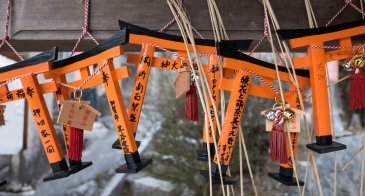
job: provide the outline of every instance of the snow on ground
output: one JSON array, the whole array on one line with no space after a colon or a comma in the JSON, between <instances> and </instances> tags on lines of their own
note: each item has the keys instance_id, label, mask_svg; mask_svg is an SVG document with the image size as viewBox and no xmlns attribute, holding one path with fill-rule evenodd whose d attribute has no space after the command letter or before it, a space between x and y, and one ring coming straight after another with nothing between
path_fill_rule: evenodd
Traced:
<instances>
[{"instance_id":1,"label":"snow on ground","mask_svg":"<svg viewBox=\"0 0 365 196\"><path fill-rule=\"evenodd\" d=\"M0 155L9 155L18 153L22 149L23 145L23 118L19 118L24 115L24 103L23 99L18 101L11 102L4 104L6 107L4 116L5 120L6 126L0 126ZM0 67L1 67L15 63L15 61L0 55ZM16 89L21 87L21 84L19 80L15 80L9 84L9 89Z\"/></svg>"},{"instance_id":2,"label":"snow on ground","mask_svg":"<svg viewBox=\"0 0 365 196\"><path fill-rule=\"evenodd\" d=\"M165 195L171 192L175 187L173 184L167 181L160 180L152 177L146 176L148 177L143 177L133 181L133 195L140 195L145 193L149 193L149 196L156 196Z\"/></svg>"}]
</instances>

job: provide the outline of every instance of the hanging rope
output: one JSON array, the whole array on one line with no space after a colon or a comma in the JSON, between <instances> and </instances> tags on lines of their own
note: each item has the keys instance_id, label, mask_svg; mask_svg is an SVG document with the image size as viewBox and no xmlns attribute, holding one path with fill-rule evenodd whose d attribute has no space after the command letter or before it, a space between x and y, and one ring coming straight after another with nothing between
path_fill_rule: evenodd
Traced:
<instances>
[{"instance_id":1,"label":"hanging rope","mask_svg":"<svg viewBox=\"0 0 365 196\"><path fill-rule=\"evenodd\" d=\"M190 65L192 70L194 70L193 64L193 58L197 65L199 75L200 79L198 81L195 71L192 72L192 73L197 85L198 94L202 104L202 107L205 113L208 116L209 122L212 125L213 124L211 119L210 112L207 111L206 106L206 101L207 97L203 96L203 91L208 93L213 103L212 95L208 86L208 83L204 73L202 71L202 64L197 52L195 45L195 41L193 36L193 32L189 21L183 8L176 3L172 0L167 0L168 4L171 10L178 25L185 43L185 45ZM223 183L221 169L220 164L218 164L218 168L221 181L221 184L223 195L225 195L225 191ZM208 157L209 171L211 170L211 164L209 147L207 146L208 152ZM212 190L211 177L210 171L209 173L210 177L210 193L212 196ZM193 51L189 52L190 51L187 43L191 43ZM215 149L217 145L216 140L214 134L213 134ZM221 129L218 123L217 126L218 130ZM190 55L194 54L195 56L194 58ZM214 109L214 104L213 107ZM208 146L208 142L207 145Z\"/></svg>"},{"instance_id":2,"label":"hanging rope","mask_svg":"<svg viewBox=\"0 0 365 196\"><path fill-rule=\"evenodd\" d=\"M334 183L333 190L333 196L336 196L337 192L337 152L334 152L334 180L333 185ZM332 97L332 93L331 88L327 88L329 96L329 106L331 117L330 123L331 127L334 127L334 119L333 112ZM331 129L331 133L334 139L335 138L336 138L335 130ZM326 72L327 76L329 75L328 71L328 67L326 65ZM330 82L329 77L327 77L327 83L329 84Z\"/></svg>"},{"instance_id":3,"label":"hanging rope","mask_svg":"<svg viewBox=\"0 0 365 196\"><path fill-rule=\"evenodd\" d=\"M16 50L11 44L9 41L9 26L10 22L11 10L12 0L7 0L7 6L5 20L3 30L3 35L2 40L0 44L0 48L5 44L15 53L20 60L24 60L23 58Z\"/></svg>"},{"instance_id":4,"label":"hanging rope","mask_svg":"<svg viewBox=\"0 0 365 196\"><path fill-rule=\"evenodd\" d=\"M362 15L362 18L364 18L365 14L362 7L363 7L361 2L361 8L358 8L354 3L353 5L352 0L345 0L345 4L341 8L326 24L325 27L329 26L344 10L349 5L352 7ZM330 49L350 49L352 50L361 49L365 48L365 44L363 44L359 47L360 46L354 46L350 47L346 46L315 46L317 45L306 46L309 48L313 48ZM315 27L318 27L317 23L315 22ZM315 18L313 19L315 20ZM312 12L313 14L313 11Z\"/></svg>"},{"instance_id":5,"label":"hanging rope","mask_svg":"<svg viewBox=\"0 0 365 196\"><path fill-rule=\"evenodd\" d=\"M164 32L171 26L176 22L174 18L173 19L160 29L159 32Z\"/></svg>"},{"instance_id":6,"label":"hanging rope","mask_svg":"<svg viewBox=\"0 0 365 196\"><path fill-rule=\"evenodd\" d=\"M286 103L285 100L284 96L281 82L280 77L278 64L277 62L276 55L273 55L275 68L276 70L276 76L278 80L278 82L280 93L282 103ZM301 189L299 183L299 182L296 165L294 157L293 149L292 148L288 148L290 149L291 157L293 157L292 164L293 162L293 169L295 176L297 184L298 191L299 195L301 193ZM267 31L269 35L268 34L267 38L270 43L273 52L274 51L276 54L275 50L276 51L273 41L269 24L267 24ZM264 1L264 16L267 22L268 22L267 3L268 2ZM286 130L288 138L288 141L290 144L291 140L290 135L290 131ZM285 111L285 104L283 104L284 109ZM300 94L298 91L298 95L300 96ZM286 129L288 129L287 125L286 127L285 125Z\"/></svg>"},{"instance_id":7,"label":"hanging rope","mask_svg":"<svg viewBox=\"0 0 365 196\"><path fill-rule=\"evenodd\" d=\"M297 88L295 89L299 89L298 81L296 77L295 70L290 57L290 52L288 47L284 41L280 45L280 41L279 44L281 51L283 51L283 47L285 48L285 52L287 55L288 61L285 60L285 64L284 64L288 71L289 70L290 70L288 63L289 61L293 75L289 77L292 83ZM279 28L275 15L269 2L270 1L266 1L267 3L267 7L270 14L271 21L273 22L273 26L275 30ZM310 154L313 172L314 173L316 178L315 178L317 182L319 182L319 178L318 173L316 168L315 159L311 153L312 152L307 152L310 153ZM311 143L311 139L310 134L308 122L306 116L307 115L304 115L305 127L305 129L307 133L307 137L308 143ZM302 97L299 93L298 95L300 102L301 107L304 111L304 106L303 102ZM294 160L293 164L294 168L293 166L294 173L296 177L296 179L298 175L296 171L296 165ZM277 34L276 33L276 38L279 40L279 38ZM318 185L318 190L322 188ZM321 196L321 190L320 191L319 190ZM290 138L290 135L287 137ZM303 189L304 193L305 189ZM290 71L289 74L291 74ZM298 185L298 180L297 183Z\"/></svg>"},{"instance_id":8,"label":"hanging rope","mask_svg":"<svg viewBox=\"0 0 365 196\"><path fill-rule=\"evenodd\" d=\"M73 55L80 43L84 38L87 35L91 38L96 45L99 45L98 41L94 38L90 32L89 25L89 8L90 10L89 1L91 0L84 0L84 23L82 28L82 32L72 51L71 54L72 57Z\"/></svg>"},{"instance_id":9,"label":"hanging rope","mask_svg":"<svg viewBox=\"0 0 365 196\"><path fill-rule=\"evenodd\" d=\"M363 4L362 0L360 0L361 9L352 3L352 0L345 0L345 3L343 7L327 22L325 26L327 26L331 24L344 10L348 5L350 5L361 14L363 20L364 18ZM336 49L350 49L356 52L356 50L363 49L365 48L365 44L364 44L359 47L359 46L346 47L334 46L311 46L311 48ZM334 186L333 195L336 195L337 177L337 154L335 151L334 159L335 157L334 170ZM363 151L363 156L361 168L360 192L359 190L361 196L363 192L363 183L364 167L365 151ZM351 160L347 163L346 163L342 170L344 170L352 160ZM329 93L330 91L330 86L332 86L333 85L328 85ZM333 127L333 121L331 126ZM355 153L354 157L358 153ZM333 136L335 136L334 133L333 131ZM348 76L344 78L349 78ZM331 93L330 96L331 98ZM364 137L365 139L365 134Z\"/></svg>"},{"instance_id":10,"label":"hanging rope","mask_svg":"<svg viewBox=\"0 0 365 196\"><path fill-rule=\"evenodd\" d=\"M72 57L74 53L80 43L84 38L87 35L93 40L96 45L100 45L99 44L95 38L94 38L90 32L89 27L89 22L90 24L89 17L90 3L89 5L90 0L84 0L84 21L82 29L83 29L82 33L75 45L71 53L71 55ZM74 86L66 83L58 82L57 83L57 84L74 90L74 91L78 91L82 90L83 86L99 73L105 66L111 63L112 63L112 59L108 59L110 60L105 61L102 65L97 67L93 73L89 76L82 82L81 82L79 86Z\"/></svg>"},{"instance_id":11,"label":"hanging rope","mask_svg":"<svg viewBox=\"0 0 365 196\"><path fill-rule=\"evenodd\" d=\"M293 64L291 60L289 48L286 43L283 41L278 43L280 44L279 45L282 52L283 52L283 48L284 46L286 56L288 57L284 58L285 64L284 64L288 71L291 76L289 77L292 83L296 88L299 93L299 89L298 81L296 77L295 70ZM320 181L316 164L315 158L311 152L307 152L311 154L311 163L314 175L317 183L317 187L320 195L324 195L322 193L322 189L320 185ZM268 0L264 0L266 3L267 8L270 14L271 21L273 22L273 26L275 31L280 28L272 8L270 3ZM308 143L312 143L311 140L311 132L310 132L308 123L306 115L304 115L304 119L305 123L304 122L306 133L307 131L307 137ZM300 103L302 109L304 109L304 106L302 96L299 94L298 95ZM295 176L297 177L296 167L295 160L293 163L293 168ZM280 40L278 35L276 32L275 36L276 35L277 40ZM290 63L291 68L289 68L289 66L288 62ZM290 69L291 69L293 74L291 74ZM288 138L290 138L290 136L288 133ZM287 62L286 60L287 58L289 60ZM303 193L304 191L306 189L303 189ZM292 154L292 150L291 148L291 152ZM298 180L297 183L298 185Z\"/></svg>"},{"instance_id":12,"label":"hanging rope","mask_svg":"<svg viewBox=\"0 0 365 196\"><path fill-rule=\"evenodd\" d=\"M253 49L250 53L250 55L254 52L261 43L266 39L270 44L274 53L275 53L274 58L277 74L277 76L279 76L278 71L275 55L277 55L279 59L282 64L286 64L285 60L281 57L280 53L278 52L274 46L272 41L270 28L269 26L267 14L265 6L265 1L264 4L264 11L265 9L264 16L264 31L263 36L256 46ZM293 168L297 183L297 185L299 193L301 192L297 173L296 170L295 160L294 159L293 165L294 167ZM275 94L280 94L283 102L284 102L283 98L284 100L283 94L287 92L284 92L281 87L280 77L278 78L279 84L279 93L277 90ZM289 143L290 143L291 139L289 130L288 132L287 130ZM292 91L293 92L298 92L303 90L299 88L298 88L297 89ZM291 79L291 80L294 78L292 78L290 70L288 68L288 72ZM294 157L292 148L290 148L292 158L293 157Z\"/></svg>"},{"instance_id":13,"label":"hanging rope","mask_svg":"<svg viewBox=\"0 0 365 196\"><path fill-rule=\"evenodd\" d=\"M253 189L255 196L257 196L258 195L257 190L254 179L253 173L251 168L251 164L249 158L246 145L243 132L241 126L239 126L239 133L240 141L242 145L244 153L246 159L246 163L248 167L250 177Z\"/></svg>"},{"instance_id":14,"label":"hanging rope","mask_svg":"<svg viewBox=\"0 0 365 196\"><path fill-rule=\"evenodd\" d=\"M309 27L311 28L315 28L313 27L318 25L317 24L316 18L314 14L314 12L311 5L310 0L304 0L305 5L306 9L307 17L308 17Z\"/></svg>"}]
</instances>

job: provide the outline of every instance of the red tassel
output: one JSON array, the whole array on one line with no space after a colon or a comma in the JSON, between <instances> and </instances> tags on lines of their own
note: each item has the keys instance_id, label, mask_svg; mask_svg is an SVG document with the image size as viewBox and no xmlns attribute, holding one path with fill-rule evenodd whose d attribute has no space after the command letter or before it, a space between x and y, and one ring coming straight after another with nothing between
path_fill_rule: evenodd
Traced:
<instances>
[{"instance_id":1,"label":"red tassel","mask_svg":"<svg viewBox=\"0 0 365 196\"><path fill-rule=\"evenodd\" d=\"M187 120L194 121L198 121L198 103L197 99L196 86L194 85L190 85L190 90L186 93L185 108L185 113L184 115Z\"/></svg>"},{"instance_id":2,"label":"red tassel","mask_svg":"<svg viewBox=\"0 0 365 196\"><path fill-rule=\"evenodd\" d=\"M350 110L354 110L363 108L364 106L365 108L365 89L364 76L364 72L360 69L358 69L358 73L356 73L356 69L353 69L353 70L350 76Z\"/></svg>"},{"instance_id":3,"label":"red tassel","mask_svg":"<svg viewBox=\"0 0 365 196\"><path fill-rule=\"evenodd\" d=\"M284 163L288 161L285 136L284 128L284 124L280 125L274 123L273 127L271 131L270 138L270 149L271 159L274 160L281 162L279 163Z\"/></svg>"},{"instance_id":4,"label":"red tassel","mask_svg":"<svg viewBox=\"0 0 365 196\"><path fill-rule=\"evenodd\" d=\"M70 134L70 147L68 152L68 156L70 160L75 161L81 161L82 154L83 140L83 129L82 129L71 127Z\"/></svg>"}]
</instances>

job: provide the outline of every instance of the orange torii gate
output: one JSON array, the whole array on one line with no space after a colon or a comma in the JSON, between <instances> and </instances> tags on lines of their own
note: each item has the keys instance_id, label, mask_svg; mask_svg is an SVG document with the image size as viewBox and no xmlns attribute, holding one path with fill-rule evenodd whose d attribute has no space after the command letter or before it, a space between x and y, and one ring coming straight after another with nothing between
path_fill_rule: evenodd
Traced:
<instances>
[{"instance_id":1,"label":"orange torii gate","mask_svg":"<svg viewBox=\"0 0 365 196\"><path fill-rule=\"evenodd\" d=\"M74 92L74 89L59 85L61 83L76 87L83 83L82 89L86 89L94 87L103 84L103 77L101 73L92 77L85 83L84 82L90 75L89 66L81 68L79 70L81 77L78 81L66 82L66 74L72 71L68 70L76 71L72 68L68 68L69 64L71 61L68 57L68 59L59 60L53 62L52 66L58 69L62 67L65 71L58 74L56 71L52 81L44 83L39 84L42 94L50 93L54 93L57 101L68 100L70 99L69 93ZM121 31L115 35L113 39L108 40L102 44L94 48L87 52L87 54L93 53L99 50L99 53L107 47L104 46L111 45L116 46L124 42L124 35L125 33ZM66 151L68 152L70 145L70 127L66 125L62 126ZM130 77L128 67L124 66L115 70L116 74L118 80ZM70 169L71 173L75 173L91 165L91 162L86 162L81 165L73 165L70 161ZM20 95L23 90L21 89L16 89L6 93L16 95L11 101L22 99ZM74 56L74 60L77 58L80 60L80 56L75 58ZM104 48L102 50L99 48Z\"/></svg>"},{"instance_id":2,"label":"orange torii gate","mask_svg":"<svg viewBox=\"0 0 365 196\"><path fill-rule=\"evenodd\" d=\"M53 172L50 176L43 179L47 181L66 177L70 175L69 169L58 139L47 107L43 95L45 89L51 89L56 92L56 85L53 81L44 85L40 85L37 78L37 75L47 72L51 70L52 62L57 56L57 49L53 48L36 56L15 64L0 68L0 81L2 83L15 78L19 78L23 88L15 91L9 91L7 85L0 87L0 103L8 102L20 99L26 99L31 110L34 121L49 163Z\"/></svg>"},{"instance_id":3,"label":"orange torii gate","mask_svg":"<svg viewBox=\"0 0 365 196\"><path fill-rule=\"evenodd\" d=\"M125 42L126 31L120 31L111 38L103 43L85 52L75 56L65 59L60 60L53 62L52 78L58 85L57 91L54 92L54 96L56 97L57 101L69 100L70 98L69 94L75 90L71 88L67 88L67 86L71 86L76 87L82 85L82 90L93 87L103 84L104 78L103 74L93 75L95 76L91 77L90 68L89 64L83 62L83 60L89 57L94 55L99 54L113 47L121 45ZM74 161L69 158L69 161L71 172L75 173L91 165L93 163L89 162ZM66 150L68 153L70 146L70 137L71 127L67 125L62 125L62 128L64 136ZM115 70L118 81L120 79L129 77L129 72L128 67L123 66ZM79 71L81 77L78 81L68 82L66 80L66 74L76 71ZM48 79L49 74L45 73ZM59 84L64 84L63 86Z\"/></svg>"},{"instance_id":4,"label":"orange torii gate","mask_svg":"<svg viewBox=\"0 0 365 196\"><path fill-rule=\"evenodd\" d=\"M134 54L127 54L127 63L138 65L128 109L129 121L131 128L134 132L136 134L142 108L144 98L147 87L148 80L151 67L177 71L182 67L189 65L181 59L172 59L159 57L155 57L154 54L156 48L163 51L172 50L178 52L177 56L182 57L186 57L186 49L184 41L182 37L158 32L141 27L119 20L120 28L129 28L130 30L129 43L134 44L142 45L142 47L140 55ZM215 41L211 40L196 39L195 41L198 52L202 54L212 54L216 52ZM231 41L223 41L223 43L233 45L238 48L243 50L247 50L252 40L233 40ZM200 157L207 157L205 144L202 150L197 150L198 159L203 159ZM210 59L208 65L204 65L204 67L210 67L217 68L217 61ZM118 141L113 144L113 148L120 149L120 145ZM203 136L203 142L205 143L209 139ZM191 45L189 49L192 50Z\"/></svg>"},{"instance_id":5,"label":"orange torii gate","mask_svg":"<svg viewBox=\"0 0 365 196\"><path fill-rule=\"evenodd\" d=\"M311 78L312 100L313 104L314 126L316 138L316 143L311 144L307 144L307 148L321 154L345 149L346 145L332 141L331 127L327 85L326 62L349 58L355 55L352 44L351 37L361 35L365 33L365 20L361 20L359 21L351 22L338 25L309 29L294 29L288 30L280 29L278 32L284 40L288 40L292 48L304 47L307 46L307 56L295 58L293 60L295 68L309 67ZM325 51L324 43L330 41L334 41L338 39L339 47L337 49L330 51Z\"/></svg>"},{"instance_id":6,"label":"orange torii gate","mask_svg":"<svg viewBox=\"0 0 365 196\"><path fill-rule=\"evenodd\" d=\"M79 69L83 78L88 77L89 73L86 71L90 65L97 64L102 74L99 76L102 80L112 115L116 131L119 139L122 144L122 149L127 163L116 169L116 173L135 173L142 169L151 163L152 159L141 159L137 147L132 130L131 132L128 124L126 108L124 103L122 93L118 81L119 78L126 75L125 69L120 69L117 71L114 67L112 59L123 54L123 44L127 43L129 36L129 29L122 29L120 32L104 43L88 51L61 61L55 63L55 69L44 74L46 78L56 78L56 80L63 81L59 76ZM75 82L80 85L82 81Z\"/></svg>"},{"instance_id":7,"label":"orange torii gate","mask_svg":"<svg viewBox=\"0 0 365 196\"><path fill-rule=\"evenodd\" d=\"M238 127L239 127L246 100L248 95L270 99L275 99L276 95L273 90L264 84L256 85L251 83L253 73L258 74L267 82L272 85L277 76L276 73L275 65L256 59L225 46L224 44L218 43L217 48L218 55L223 56L223 66L224 70L233 70L238 71L235 75L226 73L218 82L218 88L232 92L228 104L223 124L221 135L217 144L218 150L212 164L212 171L213 183L220 183L220 175L218 165L220 165L224 184L234 184L235 180L229 178L226 174L229 164L234 146L235 139L238 133ZM286 185L297 185L296 180L293 176L293 165L292 161L295 159L297 142L299 138L299 133L290 133L290 143L285 133L288 161L280 163L280 168L279 173L269 173L269 176ZM296 70L300 89L309 86L309 72L305 70ZM301 109L297 99L298 93L284 94L285 99L291 105L298 109ZM283 67L279 67L279 74L282 81L290 82L289 75L287 69ZM209 180L209 171L205 170L201 170L202 175ZM292 84L289 89L295 89ZM291 157L291 147L294 157ZM300 185L305 184L299 181Z\"/></svg>"}]
</instances>

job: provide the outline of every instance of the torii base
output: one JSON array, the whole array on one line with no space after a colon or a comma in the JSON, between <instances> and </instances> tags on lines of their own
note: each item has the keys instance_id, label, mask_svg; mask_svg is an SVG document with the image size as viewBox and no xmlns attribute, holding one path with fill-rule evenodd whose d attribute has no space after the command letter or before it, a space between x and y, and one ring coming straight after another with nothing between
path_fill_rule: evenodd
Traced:
<instances>
[{"instance_id":1,"label":"torii base","mask_svg":"<svg viewBox=\"0 0 365 196\"><path fill-rule=\"evenodd\" d=\"M71 174L74 174L92 165L92 162L81 162L81 161L76 163L72 163L72 161L70 161L70 170Z\"/></svg>"},{"instance_id":2,"label":"torii base","mask_svg":"<svg viewBox=\"0 0 365 196\"><path fill-rule=\"evenodd\" d=\"M289 177L281 175L278 173L268 173L268 176L283 184L287 186L297 186L297 183L296 178L292 177ZM299 185L302 186L304 185L304 182L300 180L298 180Z\"/></svg>"},{"instance_id":3,"label":"torii base","mask_svg":"<svg viewBox=\"0 0 365 196\"><path fill-rule=\"evenodd\" d=\"M118 138L112 145L112 149L117 149L121 150L122 149ZM141 142L140 141L136 141L137 148L140 146Z\"/></svg>"},{"instance_id":4,"label":"torii base","mask_svg":"<svg viewBox=\"0 0 365 196\"><path fill-rule=\"evenodd\" d=\"M197 149L196 151L197 155L197 160L207 162L209 161L208 157L207 142L206 144L204 141L203 146L201 149ZM209 143L209 146L211 155L211 159L213 159L215 154L215 152L214 143Z\"/></svg>"},{"instance_id":5,"label":"torii base","mask_svg":"<svg viewBox=\"0 0 365 196\"><path fill-rule=\"evenodd\" d=\"M115 170L117 174L118 173L136 173L138 172L152 163L152 159L141 159L138 151L135 152L130 154L126 154L124 155L126 162L126 163L122 165Z\"/></svg>"},{"instance_id":6,"label":"torii base","mask_svg":"<svg viewBox=\"0 0 365 196\"><path fill-rule=\"evenodd\" d=\"M6 181L2 181L1 183L0 181L0 186L2 186L6 184L8 182Z\"/></svg>"},{"instance_id":7,"label":"torii base","mask_svg":"<svg viewBox=\"0 0 365 196\"><path fill-rule=\"evenodd\" d=\"M332 142L332 137L331 135L329 136L317 136L316 139L316 143L308 144L306 145L308 149L309 149L318 153L321 154L337 151L346 149L346 145L333 141Z\"/></svg>"},{"instance_id":8,"label":"torii base","mask_svg":"<svg viewBox=\"0 0 365 196\"><path fill-rule=\"evenodd\" d=\"M67 177L72 174L71 173L68 167L67 163L65 159L62 159L61 161L53 163L50 163L50 165L52 169L53 173L50 174L50 175L43 179L44 182L58 179Z\"/></svg>"},{"instance_id":9,"label":"torii base","mask_svg":"<svg viewBox=\"0 0 365 196\"><path fill-rule=\"evenodd\" d=\"M223 184L226 185L233 185L237 183L237 182L238 181L233 178L229 176L227 176L227 175L222 178L222 181L221 180L220 176L217 176L212 174L212 184L221 184L222 182L223 180ZM200 170L200 175L204 177L207 182L209 182L210 179L209 174L210 171L208 170Z\"/></svg>"},{"instance_id":10,"label":"torii base","mask_svg":"<svg viewBox=\"0 0 365 196\"><path fill-rule=\"evenodd\" d=\"M127 164L127 163L122 165L116 169L115 170L116 173L136 173L143 169L152 163L152 159L141 159L141 161L140 163L132 164Z\"/></svg>"},{"instance_id":11,"label":"torii base","mask_svg":"<svg viewBox=\"0 0 365 196\"><path fill-rule=\"evenodd\" d=\"M67 177L71 175L71 172L69 171L58 171L60 172L55 172L50 174L50 175L43 179L44 183L45 182L58 179Z\"/></svg>"}]
</instances>

